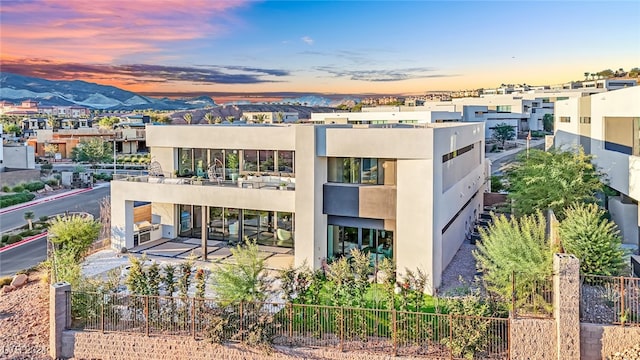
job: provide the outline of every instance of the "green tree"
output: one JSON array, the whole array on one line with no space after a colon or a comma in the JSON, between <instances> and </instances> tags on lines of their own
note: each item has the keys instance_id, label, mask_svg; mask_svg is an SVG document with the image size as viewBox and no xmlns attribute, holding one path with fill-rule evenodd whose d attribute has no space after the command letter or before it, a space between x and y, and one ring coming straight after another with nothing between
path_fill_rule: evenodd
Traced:
<instances>
[{"instance_id":1,"label":"green tree","mask_svg":"<svg viewBox=\"0 0 640 360\"><path fill-rule=\"evenodd\" d=\"M99 137L87 139L81 140L79 144L72 150L72 158L76 161L86 161L93 165L102 162L110 162L112 159L112 151L113 151L111 143Z\"/></svg>"},{"instance_id":2,"label":"green tree","mask_svg":"<svg viewBox=\"0 0 640 360\"><path fill-rule=\"evenodd\" d=\"M491 178L491 192L496 193L500 192L500 191L504 190L504 186L502 182L502 177L500 176L492 175Z\"/></svg>"},{"instance_id":3,"label":"green tree","mask_svg":"<svg viewBox=\"0 0 640 360\"><path fill-rule=\"evenodd\" d=\"M266 299L269 294L269 288L270 282L266 276L265 261L260 255L258 245L254 242L231 249L235 263L225 263L211 273L213 293L222 306L232 303L243 301L262 301Z\"/></svg>"},{"instance_id":4,"label":"green tree","mask_svg":"<svg viewBox=\"0 0 640 360\"><path fill-rule=\"evenodd\" d=\"M610 69L606 69L597 73L598 76L602 78L610 78L614 76L614 71Z\"/></svg>"},{"instance_id":5,"label":"green tree","mask_svg":"<svg viewBox=\"0 0 640 360\"><path fill-rule=\"evenodd\" d=\"M64 250L71 251L75 259L79 261L83 258L90 246L97 238L100 231L100 223L89 218L79 215L73 215L69 216L58 216L50 222L49 230L49 238L52 243L57 245L60 249Z\"/></svg>"},{"instance_id":6,"label":"green tree","mask_svg":"<svg viewBox=\"0 0 640 360\"><path fill-rule=\"evenodd\" d=\"M550 209L554 211L559 220L564 219L564 209L575 202L596 202L595 193L602 189L603 185L600 181L600 174L592 163L592 156L585 154L582 148L578 148L577 151L566 151L552 150L547 152L535 149L530 150L528 155L520 154L517 161L506 173L509 185L509 197L513 202L514 209L517 215L529 214Z\"/></svg>"},{"instance_id":7,"label":"green tree","mask_svg":"<svg viewBox=\"0 0 640 360\"><path fill-rule=\"evenodd\" d=\"M190 113L186 113L183 115L183 119L187 125L192 123L193 115Z\"/></svg>"},{"instance_id":8,"label":"green tree","mask_svg":"<svg viewBox=\"0 0 640 360\"><path fill-rule=\"evenodd\" d=\"M591 72L584 72L585 81L586 80L588 80L590 73Z\"/></svg>"},{"instance_id":9,"label":"green tree","mask_svg":"<svg viewBox=\"0 0 640 360\"><path fill-rule=\"evenodd\" d=\"M545 114L543 118L543 129L548 132L552 132L554 127L554 115L552 114Z\"/></svg>"},{"instance_id":10,"label":"green tree","mask_svg":"<svg viewBox=\"0 0 640 360\"><path fill-rule=\"evenodd\" d=\"M504 148L506 141L511 140L515 137L516 133L514 127L505 123L501 123L496 125L492 130L492 136L495 140L500 142L503 148Z\"/></svg>"},{"instance_id":11,"label":"green tree","mask_svg":"<svg viewBox=\"0 0 640 360\"><path fill-rule=\"evenodd\" d=\"M623 258L625 252L621 247L621 239L616 224L606 218L605 212L595 204L578 203L571 206L565 212L566 218L560 223L559 232L561 243L566 253L570 253L576 256L580 261L580 268L582 273L594 275L615 276L621 274L626 265Z\"/></svg>"},{"instance_id":12,"label":"green tree","mask_svg":"<svg viewBox=\"0 0 640 360\"><path fill-rule=\"evenodd\" d=\"M636 67L634 67L628 72L628 76L634 78L639 76L640 74L640 68Z\"/></svg>"},{"instance_id":13,"label":"green tree","mask_svg":"<svg viewBox=\"0 0 640 360\"><path fill-rule=\"evenodd\" d=\"M513 217L509 220L504 215L494 216L492 225L486 230L480 228L481 240L473 254L477 262L478 269L483 272L483 279L488 290L498 294L504 299L510 299L512 291L512 274L518 274L516 289L521 300L533 291L533 284L545 280L552 274L552 258L554 250L546 238L546 220L540 211L532 215L526 215L519 218Z\"/></svg>"},{"instance_id":14,"label":"green tree","mask_svg":"<svg viewBox=\"0 0 640 360\"><path fill-rule=\"evenodd\" d=\"M27 222L29 227L29 231L33 229L33 220L35 217L35 215L33 211L26 211L24 214L24 218Z\"/></svg>"},{"instance_id":15,"label":"green tree","mask_svg":"<svg viewBox=\"0 0 640 360\"><path fill-rule=\"evenodd\" d=\"M43 148L45 155L49 158L53 158L58 151L58 146L55 144L47 143Z\"/></svg>"},{"instance_id":16,"label":"green tree","mask_svg":"<svg viewBox=\"0 0 640 360\"><path fill-rule=\"evenodd\" d=\"M109 117L105 117L101 118L98 122L99 127L103 129L112 129L114 125L120 122L120 118L113 116Z\"/></svg>"},{"instance_id":17,"label":"green tree","mask_svg":"<svg viewBox=\"0 0 640 360\"><path fill-rule=\"evenodd\" d=\"M6 134L13 133L17 136L21 134L21 129L17 124L9 123L4 123L3 126L3 132Z\"/></svg>"},{"instance_id":18,"label":"green tree","mask_svg":"<svg viewBox=\"0 0 640 360\"><path fill-rule=\"evenodd\" d=\"M47 118L46 123L48 128L51 129L55 129L57 124L56 119L53 115L48 115Z\"/></svg>"}]
</instances>

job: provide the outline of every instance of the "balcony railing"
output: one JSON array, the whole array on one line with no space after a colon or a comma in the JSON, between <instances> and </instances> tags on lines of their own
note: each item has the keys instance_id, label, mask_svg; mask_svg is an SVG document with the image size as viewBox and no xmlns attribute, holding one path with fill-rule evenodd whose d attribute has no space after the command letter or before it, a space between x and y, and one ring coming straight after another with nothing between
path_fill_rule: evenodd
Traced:
<instances>
[{"instance_id":1,"label":"balcony railing","mask_svg":"<svg viewBox=\"0 0 640 360\"><path fill-rule=\"evenodd\" d=\"M213 186L234 187L254 189L295 190L295 178L271 176L258 176L254 177L240 178L236 181L216 179L211 179L195 177L171 177L144 175L139 176L114 174L113 180L116 181L142 182L146 183L184 185L199 186Z\"/></svg>"}]
</instances>

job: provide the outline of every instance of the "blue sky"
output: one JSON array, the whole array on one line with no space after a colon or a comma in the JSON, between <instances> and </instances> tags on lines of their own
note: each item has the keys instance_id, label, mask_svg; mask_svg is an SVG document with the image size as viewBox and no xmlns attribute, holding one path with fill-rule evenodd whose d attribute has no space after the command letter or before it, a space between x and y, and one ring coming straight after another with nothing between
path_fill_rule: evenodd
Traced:
<instances>
[{"instance_id":1,"label":"blue sky","mask_svg":"<svg viewBox=\"0 0 640 360\"><path fill-rule=\"evenodd\" d=\"M196 0L185 2L175 0L127 1L36 0L32 1L3 1L0 9L3 70L54 79L80 79L119 86L136 91L205 91L253 92L286 91L341 93L417 93L434 90L492 87L505 83L547 84L581 79L586 71L640 67L640 2L552 1L445 1L218 1Z\"/></svg>"}]
</instances>

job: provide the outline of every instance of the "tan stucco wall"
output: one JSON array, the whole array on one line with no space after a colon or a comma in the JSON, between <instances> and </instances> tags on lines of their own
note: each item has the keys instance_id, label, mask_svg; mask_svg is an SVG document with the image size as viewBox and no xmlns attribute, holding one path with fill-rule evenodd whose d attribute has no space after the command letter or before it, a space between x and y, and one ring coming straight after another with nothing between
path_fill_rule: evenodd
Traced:
<instances>
[{"instance_id":1,"label":"tan stucco wall","mask_svg":"<svg viewBox=\"0 0 640 360\"><path fill-rule=\"evenodd\" d=\"M318 155L333 157L357 157L380 158L419 159L432 158L432 144L429 140L432 136L433 129L427 128L364 128L360 129L344 128L326 128L326 153Z\"/></svg>"}]
</instances>

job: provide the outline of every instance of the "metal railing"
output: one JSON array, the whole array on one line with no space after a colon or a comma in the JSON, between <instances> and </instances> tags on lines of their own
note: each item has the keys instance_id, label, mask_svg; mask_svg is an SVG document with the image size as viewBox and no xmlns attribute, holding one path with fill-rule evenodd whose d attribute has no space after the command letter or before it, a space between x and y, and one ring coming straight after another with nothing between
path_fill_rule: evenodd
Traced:
<instances>
[{"instance_id":1,"label":"metal railing","mask_svg":"<svg viewBox=\"0 0 640 360\"><path fill-rule=\"evenodd\" d=\"M258 177L250 179L245 179L241 178L236 181L226 180L221 180L195 177L182 177L139 175L132 175L116 174L113 178L114 181L145 182L152 183L172 184L177 185L201 185L214 186L235 187L255 189L264 189L295 190L295 183L286 180L278 181L265 181Z\"/></svg>"},{"instance_id":2,"label":"metal railing","mask_svg":"<svg viewBox=\"0 0 640 360\"><path fill-rule=\"evenodd\" d=\"M603 276L593 275L581 275L580 312L580 317L581 321L593 323L629 325L640 326L640 278Z\"/></svg>"},{"instance_id":3,"label":"metal railing","mask_svg":"<svg viewBox=\"0 0 640 360\"><path fill-rule=\"evenodd\" d=\"M112 332L124 332L151 335L176 335L210 340L215 342L254 341L258 338L278 345L332 348L347 351L363 350L398 355L444 358L465 358L472 354L475 359L509 359L509 319L485 317L409 312L390 310L298 304L244 302L220 307L215 301L208 299L67 292L67 310L71 312L71 322L66 328Z\"/></svg>"},{"instance_id":4,"label":"metal railing","mask_svg":"<svg viewBox=\"0 0 640 360\"><path fill-rule=\"evenodd\" d=\"M520 317L549 318L553 316L553 277L549 277L542 279L532 279L528 274L518 273L512 273L512 290L511 307L514 317Z\"/></svg>"}]
</instances>

